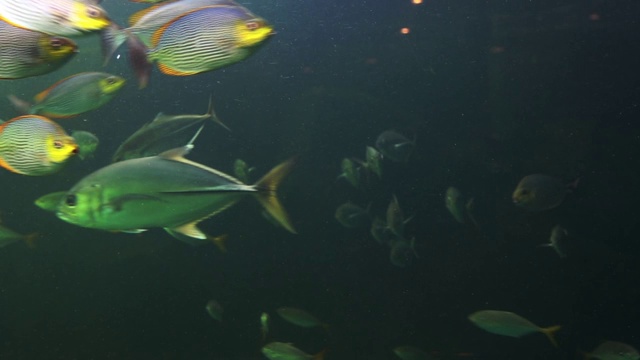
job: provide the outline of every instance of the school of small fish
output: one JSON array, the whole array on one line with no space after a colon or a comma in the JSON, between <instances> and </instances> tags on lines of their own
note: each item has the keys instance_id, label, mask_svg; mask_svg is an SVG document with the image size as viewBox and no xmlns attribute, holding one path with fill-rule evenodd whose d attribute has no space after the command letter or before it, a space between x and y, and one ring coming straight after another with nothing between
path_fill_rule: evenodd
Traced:
<instances>
[{"instance_id":1,"label":"school of small fish","mask_svg":"<svg viewBox=\"0 0 640 360\"><path fill-rule=\"evenodd\" d=\"M231 132L216 115L210 98L205 114L158 115L122 142L109 163L82 178L70 189L43 195L35 200L35 205L56 215L60 220L86 228L137 234L151 228L161 228L176 239L192 245L212 242L224 253L227 235L211 236L198 229L198 223L225 210L246 197L252 197L261 205L266 219L292 233L297 232L276 194L278 186L294 167L296 157L285 160L252 182L255 169L239 158L235 162L233 176L186 158L208 119ZM130 0L154 5L132 15L126 29L114 23L98 1L82 0L0 0L0 79L23 79L54 72L72 59L78 51L78 45L70 38L98 32L105 47L105 62L122 43L127 46L132 67L140 88L148 86L152 63L165 75L189 76L219 69L244 60L256 52L276 31L268 22L232 0ZM99 137L88 131L73 131L70 136L64 128L52 120L73 117L96 109L110 102L127 82L124 78L103 72L83 72L59 80L37 94L31 103L10 95L9 100L23 115L0 123L0 166L16 175L45 176L58 172L76 155L84 160L92 158L99 145ZM366 228L378 244L388 246L390 264L408 269L418 258L419 240L409 234L414 214L406 215L402 207L403 199L391 193L382 207L374 202L357 203L349 199L337 206L334 216L338 223L352 231ZM384 165L386 161L407 165L416 147L416 141L395 130L385 130L377 137L374 146L366 146L363 160L348 156L341 161L339 179L344 179L356 192L370 189L385 176ZM578 179L568 184L560 178L544 174L532 174L523 177L511 194L514 206L530 212L542 212L558 207L578 184ZM480 310L468 316L469 321L486 332L516 338L535 333L543 333L554 346L558 346L555 336L562 326L541 327L515 313L503 310ZM323 359L329 349L321 349L310 355L292 344L270 339L271 316L265 311L259 318L261 351L268 359ZM480 227L474 215L474 197L466 198L458 188L452 186L444 191L444 207L459 226ZM624 342L606 341L584 356L588 359L640 359L637 350ZM329 325L307 311L292 307L280 307L275 312L285 322L303 328L320 328L330 333ZM549 240L540 246L552 248L561 259L570 255L570 233L559 224L552 228ZM21 241L33 247L38 234L22 235L0 224L0 248ZM400 359L431 359L431 355L419 347L404 345L390 350ZM205 311L218 322L223 322L224 307L214 298L205 303Z\"/></svg>"}]
</instances>

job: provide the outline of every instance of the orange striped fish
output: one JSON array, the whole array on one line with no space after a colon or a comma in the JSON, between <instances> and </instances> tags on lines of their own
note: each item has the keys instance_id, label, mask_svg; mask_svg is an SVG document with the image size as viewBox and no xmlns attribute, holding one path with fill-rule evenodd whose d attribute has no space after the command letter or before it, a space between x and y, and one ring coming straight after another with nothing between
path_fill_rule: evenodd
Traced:
<instances>
[{"instance_id":1,"label":"orange striped fish","mask_svg":"<svg viewBox=\"0 0 640 360\"><path fill-rule=\"evenodd\" d=\"M33 176L48 175L59 171L70 157L77 153L78 147L73 138L66 133L63 128L54 122L44 117L35 115L28 115L15 118L0 124L0 166L15 173Z\"/></svg>"},{"instance_id":2,"label":"orange striped fish","mask_svg":"<svg viewBox=\"0 0 640 360\"><path fill-rule=\"evenodd\" d=\"M165 74L177 76L185 76L210 71L242 61L250 55L273 34L273 28L263 19L256 16L241 6L216 5L199 9L185 14L174 19L158 29L152 37L152 47L147 55L149 61L156 61L160 70Z\"/></svg>"},{"instance_id":3,"label":"orange striped fish","mask_svg":"<svg viewBox=\"0 0 640 360\"><path fill-rule=\"evenodd\" d=\"M101 30L110 24L106 11L98 5L85 0L1 0L0 5L0 18L15 26L48 34L64 36L76 36L91 31Z\"/></svg>"},{"instance_id":4,"label":"orange striped fish","mask_svg":"<svg viewBox=\"0 0 640 360\"><path fill-rule=\"evenodd\" d=\"M23 78L40 75L54 71L69 61L77 52L77 46L71 39L51 36L40 32L22 29L0 20L0 79L12 79Z\"/></svg>"}]
</instances>

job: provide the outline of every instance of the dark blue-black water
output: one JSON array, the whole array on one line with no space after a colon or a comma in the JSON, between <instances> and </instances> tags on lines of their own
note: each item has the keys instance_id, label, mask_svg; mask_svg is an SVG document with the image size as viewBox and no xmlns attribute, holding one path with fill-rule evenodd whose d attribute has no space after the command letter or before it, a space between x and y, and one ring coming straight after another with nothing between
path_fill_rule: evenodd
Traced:
<instances>
[{"instance_id":1,"label":"dark blue-black water","mask_svg":"<svg viewBox=\"0 0 640 360\"><path fill-rule=\"evenodd\" d=\"M73 159L61 173L36 179L3 171L0 175L2 224L21 232L42 234L33 249L20 242L0 250L0 359L261 359L259 317L263 311L272 314L270 341L290 342L312 354L326 348L326 359L394 359L393 347L406 344L419 346L439 359L577 359L604 340L618 340L640 347L639 189L637 183L640 160L640 76L638 70L640 5L635 1L427 1L417 6L408 1L305 1L275 0L242 3L274 24L278 34L252 57L228 68L191 77L168 77L154 70L148 89L138 90L123 53L102 69L96 35L80 39L81 53L60 71L36 78L2 82L1 95L32 96L61 77L82 71L103 69L126 77L129 83L117 98L102 108L76 118L58 121L69 131L80 128L97 134L102 141L94 160ZM212 245L190 247L156 228L138 235L84 229L63 222L32 204L38 196L69 188L88 173L107 165L118 144L157 113L204 113L211 93L217 113L233 132L208 123L189 158L230 173L234 159L241 158L257 168L256 177L290 156L300 155L297 166L279 191L299 233L295 236L266 222L252 198L200 224L206 233L230 235L226 255ZM388 248L377 244L366 229L345 229L333 217L336 207L350 200L381 216L394 193L406 214L415 216L405 231L416 240L417 257L407 269L392 265ZM374 145L377 135L392 128L417 141L415 150L407 164L385 161L383 177L359 191L338 178L342 157L364 158L365 145ZM557 209L533 214L515 206L509 197L520 178L531 173L547 173L580 184ZM541 326L562 325L555 349L541 333L517 339L486 333L469 322L466 316L480 309L512 310ZM453 185L475 200L478 227L458 224L444 207L444 191ZM274 310L284 305L305 308L329 324L329 331L297 328L279 318ZM570 233L570 253L565 259L538 245L547 241L552 227L561 223ZM102 4L119 23L143 6L119 0L107 0ZM204 305L214 298L226 309L220 324L207 315ZM8 101L0 104L0 118L17 116Z\"/></svg>"}]
</instances>

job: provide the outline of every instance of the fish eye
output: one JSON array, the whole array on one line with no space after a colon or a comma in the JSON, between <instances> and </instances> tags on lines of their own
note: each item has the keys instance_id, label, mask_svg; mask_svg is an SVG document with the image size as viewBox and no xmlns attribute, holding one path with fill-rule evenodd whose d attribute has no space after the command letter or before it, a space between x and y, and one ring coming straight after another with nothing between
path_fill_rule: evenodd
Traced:
<instances>
[{"instance_id":1,"label":"fish eye","mask_svg":"<svg viewBox=\"0 0 640 360\"><path fill-rule=\"evenodd\" d=\"M55 140L53 143L54 148L58 149L62 149L63 148L63 144L62 141L58 140Z\"/></svg>"},{"instance_id":2,"label":"fish eye","mask_svg":"<svg viewBox=\"0 0 640 360\"><path fill-rule=\"evenodd\" d=\"M246 23L246 27L247 29L252 31L257 29L260 28L260 24L256 21L250 21Z\"/></svg>"},{"instance_id":3,"label":"fish eye","mask_svg":"<svg viewBox=\"0 0 640 360\"><path fill-rule=\"evenodd\" d=\"M91 18L99 18L101 14L101 13L98 9L91 7L90 6L87 10L87 16Z\"/></svg>"},{"instance_id":4,"label":"fish eye","mask_svg":"<svg viewBox=\"0 0 640 360\"><path fill-rule=\"evenodd\" d=\"M60 48L63 44L61 40L57 38L53 38L50 40L50 44L53 48L57 49Z\"/></svg>"},{"instance_id":5,"label":"fish eye","mask_svg":"<svg viewBox=\"0 0 640 360\"><path fill-rule=\"evenodd\" d=\"M75 207L77 204L77 199L76 195L72 194L70 194L66 196L65 200L65 204L70 207Z\"/></svg>"}]
</instances>

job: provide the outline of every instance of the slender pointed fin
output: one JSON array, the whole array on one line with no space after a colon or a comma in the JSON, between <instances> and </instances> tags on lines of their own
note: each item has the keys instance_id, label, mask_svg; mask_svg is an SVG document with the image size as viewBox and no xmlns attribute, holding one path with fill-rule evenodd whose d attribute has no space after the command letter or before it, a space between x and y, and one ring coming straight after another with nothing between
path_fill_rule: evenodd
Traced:
<instances>
[{"instance_id":1,"label":"slender pointed fin","mask_svg":"<svg viewBox=\"0 0 640 360\"><path fill-rule=\"evenodd\" d=\"M24 114L29 114L32 104L13 95L8 95L7 97L15 108L20 112Z\"/></svg>"},{"instance_id":2,"label":"slender pointed fin","mask_svg":"<svg viewBox=\"0 0 640 360\"><path fill-rule=\"evenodd\" d=\"M291 158L275 167L255 184L254 188L258 190L257 197L258 200L271 216L275 219L286 229L292 233L296 233L288 215L278 199L276 193L277 187L291 170L296 161L296 158Z\"/></svg>"},{"instance_id":3,"label":"slender pointed fin","mask_svg":"<svg viewBox=\"0 0 640 360\"><path fill-rule=\"evenodd\" d=\"M184 156L188 154L193 148L194 146L191 144L188 145L168 150L161 153L158 156L162 157L166 159L173 160L177 161L184 160Z\"/></svg>"},{"instance_id":4,"label":"slender pointed fin","mask_svg":"<svg viewBox=\"0 0 640 360\"><path fill-rule=\"evenodd\" d=\"M190 237L182 233L178 232L173 229L167 228L163 229L173 237L180 241L192 246L202 246L208 244L208 242L201 239Z\"/></svg>"},{"instance_id":5,"label":"slender pointed fin","mask_svg":"<svg viewBox=\"0 0 640 360\"><path fill-rule=\"evenodd\" d=\"M231 132L231 129L219 119L213 108L212 101L212 97L210 94L208 109L206 115L209 115L214 122L221 126L228 131Z\"/></svg>"},{"instance_id":6,"label":"slender pointed fin","mask_svg":"<svg viewBox=\"0 0 640 360\"><path fill-rule=\"evenodd\" d=\"M191 238L204 240L207 239L207 235L202 232L197 226L197 222L190 222L192 223L185 224L178 227L172 228L171 231L185 236Z\"/></svg>"},{"instance_id":7,"label":"slender pointed fin","mask_svg":"<svg viewBox=\"0 0 640 360\"><path fill-rule=\"evenodd\" d=\"M546 335L552 344L556 347L558 347L558 344L555 338L555 333L561 329L561 326L557 325L558 326L553 326L545 328L541 328L540 331Z\"/></svg>"},{"instance_id":8,"label":"slender pointed fin","mask_svg":"<svg viewBox=\"0 0 640 360\"><path fill-rule=\"evenodd\" d=\"M228 234L224 234L218 236L212 237L208 237L209 240L212 241L215 246L223 253L227 253L226 242L228 239Z\"/></svg>"}]
</instances>

